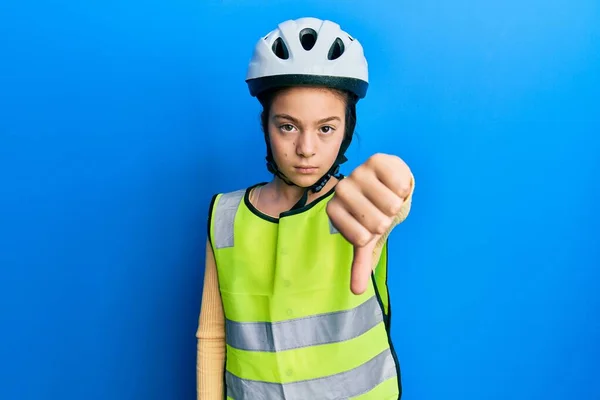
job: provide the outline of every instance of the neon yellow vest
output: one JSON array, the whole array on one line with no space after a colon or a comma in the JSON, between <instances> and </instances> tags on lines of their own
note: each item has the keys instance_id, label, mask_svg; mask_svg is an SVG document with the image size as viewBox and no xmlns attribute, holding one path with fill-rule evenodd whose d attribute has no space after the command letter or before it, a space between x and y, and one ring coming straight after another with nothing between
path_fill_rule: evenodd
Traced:
<instances>
[{"instance_id":1,"label":"neon yellow vest","mask_svg":"<svg viewBox=\"0 0 600 400\"><path fill-rule=\"evenodd\" d=\"M326 205L333 195L333 190L304 208L283 213L278 220L264 215L249 202L249 189L214 196L210 210L209 235L215 257L226 322L226 350L225 379L227 400L316 400L323 399L384 400L399 399L401 395L400 370L389 336L390 314L387 285L387 244L383 250L381 258L367 292L357 296L350 291L351 265L354 249L331 224L326 211Z\"/></svg>"}]
</instances>

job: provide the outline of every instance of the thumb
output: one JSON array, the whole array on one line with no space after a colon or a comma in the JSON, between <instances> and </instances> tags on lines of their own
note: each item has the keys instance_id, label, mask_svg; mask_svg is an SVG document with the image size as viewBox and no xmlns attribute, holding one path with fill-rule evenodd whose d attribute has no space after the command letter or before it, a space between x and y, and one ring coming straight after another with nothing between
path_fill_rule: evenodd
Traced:
<instances>
[{"instance_id":1,"label":"thumb","mask_svg":"<svg viewBox=\"0 0 600 400\"><path fill-rule=\"evenodd\" d=\"M373 257L373 252L377 241L376 238L363 247L354 246L354 253L351 274L351 289L354 294L358 295L364 293L371 278Z\"/></svg>"}]
</instances>

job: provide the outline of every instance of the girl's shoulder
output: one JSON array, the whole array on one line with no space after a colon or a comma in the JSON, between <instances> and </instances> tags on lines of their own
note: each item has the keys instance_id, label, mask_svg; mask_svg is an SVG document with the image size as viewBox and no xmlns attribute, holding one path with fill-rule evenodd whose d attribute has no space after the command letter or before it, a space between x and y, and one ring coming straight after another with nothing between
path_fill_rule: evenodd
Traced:
<instances>
[{"instance_id":1,"label":"girl's shoulder","mask_svg":"<svg viewBox=\"0 0 600 400\"><path fill-rule=\"evenodd\" d=\"M229 195L235 193L243 193L248 192L257 187L262 186L267 184L269 182L261 182L263 181L252 184L251 186L240 187L236 189L232 189L227 191L217 192L212 195L213 200L216 197L220 196Z\"/></svg>"},{"instance_id":2,"label":"girl's shoulder","mask_svg":"<svg viewBox=\"0 0 600 400\"><path fill-rule=\"evenodd\" d=\"M218 203L225 202L229 204L236 203L242 200L246 196L254 189L260 186L267 184L267 182L259 182L248 186L230 190L228 191L218 192L213 194L210 202L208 211L211 216L218 199Z\"/></svg>"}]
</instances>

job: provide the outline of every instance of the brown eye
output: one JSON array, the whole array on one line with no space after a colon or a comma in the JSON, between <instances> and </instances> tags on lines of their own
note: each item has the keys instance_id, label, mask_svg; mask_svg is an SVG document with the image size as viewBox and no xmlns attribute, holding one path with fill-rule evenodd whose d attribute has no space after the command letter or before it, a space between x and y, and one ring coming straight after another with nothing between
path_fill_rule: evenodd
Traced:
<instances>
[{"instance_id":1,"label":"brown eye","mask_svg":"<svg viewBox=\"0 0 600 400\"><path fill-rule=\"evenodd\" d=\"M289 124L284 124L280 126L280 130L284 132L291 132L296 128L293 125Z\"/></svg>"},{"instance_id":2,"label":"brown eye","mask_svg":"<svg viewBox=\"0 0 600 400\"><path fill-rule=\"evenodd\" d=\"M325 134L329 134L333 132L334 130L334 128L330 126L325 126L321 128L321 133Z\"/></svg>"}]
</instances>

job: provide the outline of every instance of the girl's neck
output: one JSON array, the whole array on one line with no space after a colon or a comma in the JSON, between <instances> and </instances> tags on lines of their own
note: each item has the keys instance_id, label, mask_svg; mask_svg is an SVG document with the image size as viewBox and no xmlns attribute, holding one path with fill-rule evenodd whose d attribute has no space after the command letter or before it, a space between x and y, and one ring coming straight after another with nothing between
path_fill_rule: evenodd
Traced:
<instances>
[{"instance_id":1,"label":"girl's neck","mask_svg":"<svg viewBox=\"0 0 600 400\"><path fill-rule=\"evenodd\" d=\"M293 186L287 184L276 176L272 181L259 189L253 205L259 210L265 214L272 216L276 216L291 209L301 198L306 189L301 187ZM321 191L317 193L309 192L307 205L330 191L338 182L337 178L332 177Z\"/></svg>"},{"instance_id":2,"label":"girl's neck","mask_svg":"<svg viewBox=\"0 0 600 400\"><path fill-rule=\"evenodd\" d=\"M265 185L268 186L272 195L272 199L278 202L287 204L291 203L293 207L293 205L300 199L304 192L306 188L303 188L286 184L283 180L278 177L274 177L274 178L269 184Z\"/></svg>"},{"instance_id":3,"label":"girl's neck","mask_svg":"<svg viewBox=\"0 0 600 400\"><path fill-rule=\"evenodd\" d=\"M306 189L301 187L289 185L278 177L275 177L268 185L273 192L273 199L283 204L290 204L290 208L300 200ZM338 180L334 177L332 177L323 188L320 192L316 193L309 191L307 203L308 204L325 194L334 187Z\"/></svg>"}]
</instances>

